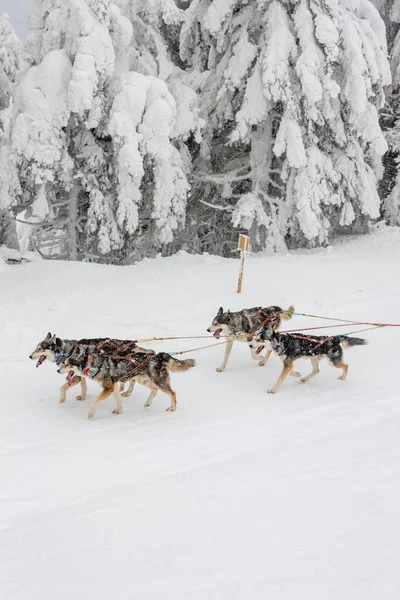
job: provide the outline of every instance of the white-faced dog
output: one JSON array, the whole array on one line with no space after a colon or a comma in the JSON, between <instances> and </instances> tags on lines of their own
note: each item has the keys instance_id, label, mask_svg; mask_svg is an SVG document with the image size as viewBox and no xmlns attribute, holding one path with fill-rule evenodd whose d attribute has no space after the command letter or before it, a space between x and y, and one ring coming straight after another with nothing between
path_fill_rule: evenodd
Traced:
<instances>
[{"instance_id":1,"label":"white-faced dog","mask_svg":"<svg viewBox=\"0 0 400 600\"><path fill-rule=\"evenodd\" d=\"M254 336L259 329L264 326L273 331L277 331L281 324L281 319L290 320L295 307L291 306L286 311L278 306L270 306L268 307L257 307L236 312L227 311L226 313L221 306L207 331L213 333L216 339L223 337L227 339L224 358L222 364L216 370L221 373L226 367L232 348L234 340L250 344ZM264 365L267 361L271 353L271 348L266 348L266 355L261 357L250 347L252 359L258 360L260 365Z\"/></svg>"}]
</instances>

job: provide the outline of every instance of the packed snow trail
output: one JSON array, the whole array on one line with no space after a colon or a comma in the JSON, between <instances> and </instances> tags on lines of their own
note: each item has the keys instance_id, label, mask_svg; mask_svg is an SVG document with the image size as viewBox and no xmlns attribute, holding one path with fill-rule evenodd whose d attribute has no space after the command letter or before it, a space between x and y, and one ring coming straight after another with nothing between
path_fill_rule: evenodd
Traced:
<instances>
[{"instance_id":1,"label":"packed snow trail","mask_svg":"<svg viewBox=\"0 0 400 600\"><path fill-rule=\"evenodd\" d=\"M138 384L132 397L124 400L124 414L115 417L112 397L99 405L95 419L87 420L89 404L99 387L89 381L89 399L78 403L72 389L64 406L58 403L59 388L64 379L49 362L36 369L28 355L49 330L65 338L108 336L124 338L204 334L219 306L233 310L260 305L276 304L286 308L293 302L297 311L358 320L400 322L400 231L388 229L363 238L345 240L326 250L248 257L241 296L235 293L239 260L181 254L170 258L149 260L132 267L42 261L16 266L0 265L0 312L2 391L0 430L0 597L9 600L193 600L370 600L397 600L400 596L400 526L399 511L400 473L399 330L395 328L366 332L370 345L345 351L350 373L346 382L338 381L336 371L323 362L320 375L305 385L289 377L275 396L265 393L280 373L281 363L274 355L263 369L251 360L246 344L235 344L225 373L215 372L222 359L223 346L194 353L198 366L187 373L171 374L178 401L177 413L165 413L170 399L160 392L149 409L142 407L149 392ZM148 343L157 350L176 351L198 346L199 340ZM295 317L284 329L322 325L320 320ZM304 374L310 371L310 362L302 361L295 366Z\"/></svg>"}]
</instances>

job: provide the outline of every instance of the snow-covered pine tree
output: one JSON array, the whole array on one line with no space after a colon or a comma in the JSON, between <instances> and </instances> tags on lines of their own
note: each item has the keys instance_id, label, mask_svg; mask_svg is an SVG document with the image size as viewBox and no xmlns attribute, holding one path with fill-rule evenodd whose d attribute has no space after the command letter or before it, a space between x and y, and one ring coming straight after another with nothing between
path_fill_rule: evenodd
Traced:
<instances>
[{"instance_id":1,"label":"snow-covered pine tree","mask_svg":"<svg viewBox=\"0 0 400 600\"><path fill-rule=\"evenodd\" d=\"M0 18L0 166L5 165L0 170L0 245L4 243L9 246L17 247L15 224L12 220L9 210L9 197L18 190L18 182L13 165L6 133L12 108L13 96L13 91L19 71L22 67L23 48L22 44L11 25L8 15L1 13Z\"/></svg>"},{"instance_id":2,"label":"snow-covered pine tree","mask_svg":"<svg viewBox=\"0 0 400 600\"><path fill-rule=\"evenodd\" d=\"M190 172L190 156L186 144L189 138L201 140L200 131L204 123L200 119L196 94L185 80L185 73L180 69L177 54L177 43L180 25L184 16L173 0L150 0L144 3L139 0L119 0L120 9L132 25L132 41L124 58L125 66L119 79L110 117L110 124L115 152L115 168L118 178L119 207L118 220L125 222L127 230L137 230L137 235L125 241L128 249L134 243L136 256L150 256L163 247L172 250L182 245L179 232L174 246L170 246L177 231L182 231L186 214L186 200L189 189L187 178ZM138 210L138 200L142 196L142 209Z\"/></svg>"},{"instance_id":3,"label":"snow-covered pine tree","mask_svg":"<svg viewBox=\"0 0 400 600\"><path fill-rule=\"evenodd\" d=\"M148 75L146 64L154 66L161 55L162 44L157 45L159 26L156 17L162 21L173 14L172 2L149 2L154 23L144 23L140 14L141 3L105 0L32 0L30 18L31 31L27 41L27 53L31 66L19 87L12 125L11 142L16 158L22 192L14 201L30 208L32 215L48 224L50 234L64 234L64 252L67 257L107 261L131 261L164 249L172 241L175 231L184 224L188 185L181 155L181 145L187 132L182 130L176 102L157 72ZM154 37L149 45L149 31Z\"/></svg>"},{"instance_id":4,"label":"snow-covered pine tree","mask_svg":"<svg viewBox=\"0 0 400 600\"><path fill-rule=\"evenodd\" d=\"M342 231L356 231L379 216L379 199L376 186L381 173L381 157L387 148L379 126L377 109L383 104L383 88L391 82L387 58L384 25L377 11L368 0L213 0L193 0L187 11L187 22L182 26L180 46L181 57L192 71L194 84L200 94L201 114L208 126L196 156L194 197L207 204L207 222L202 232L204 239L216 244L218 236L222 238L219 251L230 251L230 223L250 232L253 248L327 244L332 234ZM211 206L217 216L213 227L210 216Z\"/></svg>"},{"instance_id":5,"label":"snow-covered pine tree","mask_svg":"<svg viewBox=\"0 0 400 600\"><path fill-rule=\"evenodd\" d=\"M400 0L372 0L384 20L386 27L388 47L392 76L392 84L388 90L386 104L381 113L382 126L388 145L388 151L385 156L383 162L385 170L379 190L382 200L382 214L387 223L393 225L400 225L400 94Z\"/></svg>"}]
</instances>

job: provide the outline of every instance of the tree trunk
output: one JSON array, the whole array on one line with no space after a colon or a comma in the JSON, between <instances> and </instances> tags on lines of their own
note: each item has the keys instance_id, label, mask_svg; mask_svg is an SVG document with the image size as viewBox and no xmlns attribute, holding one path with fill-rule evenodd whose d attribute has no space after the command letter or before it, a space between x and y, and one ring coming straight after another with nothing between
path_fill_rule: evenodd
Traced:
<instances>
[{"instance_id":1,"label":"tree trunk","mask_svg":"<svg viewBox=\"0 0 400 600\"><path fill-rule=\"evenodd\" d=\"M78 259L77 234L76 227L78 216L78 195L79 191L78 184L76 180L74 180L74 183L70 193L69 200L69 215L67 229L67 237L68 259L73 261L77 261Z\"/></svg>"},{"instance_id":2,"label":"tree trunk","mask_svg":"<svg viewBox=\"0 0 400 600\"><path fill-rule=\"evenodd\" d=\"M270 208L264 197L269 195L269 178L272 161L272 117L268 114L265 120L256 127L252 133L251 138L250 162L252 177L252 191L256 196L260 198L266 213L270 215ZM266 236L267 232L264 226L259 226L255 220L249 232L252 250L256 252L264 249L266 245Z\"/></svg>"}]
</instances>

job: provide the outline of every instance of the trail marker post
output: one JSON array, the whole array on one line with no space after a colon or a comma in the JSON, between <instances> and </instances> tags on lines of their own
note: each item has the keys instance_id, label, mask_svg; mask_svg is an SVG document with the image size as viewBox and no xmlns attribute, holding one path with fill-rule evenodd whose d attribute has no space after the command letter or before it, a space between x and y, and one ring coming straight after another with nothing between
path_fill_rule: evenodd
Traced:
<instances>
[{"instance_id":1,"label":"trail marker post","mask_svg":"<svg viewBox=\"0 0 400 600\"><path fill-rule=\"evenodd\" d=\"M242 285L244 265L245 254L249 251L250 247L250 239L247 235L239 234L238 246L237 249L240 250L241 255L240 258L240 267L239 276L238 280L237 293L241 293L242 289Z\"/></svg>"}]
</instances>

